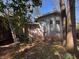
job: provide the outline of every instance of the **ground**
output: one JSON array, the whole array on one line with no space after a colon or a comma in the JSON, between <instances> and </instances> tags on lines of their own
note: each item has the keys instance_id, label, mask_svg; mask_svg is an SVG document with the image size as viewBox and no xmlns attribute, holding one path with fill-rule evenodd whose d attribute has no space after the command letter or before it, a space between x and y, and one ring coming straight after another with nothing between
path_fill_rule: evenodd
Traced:
<instances>
[{"instance_id":1,"label":"ground","mask_svg":"<svg viewBox=\"0 0 79 59\"><path fill-rule=\"evenodd\" d=\"M12 59L16 58L17 53L19 55L21 55L19 54L24 55L26 50L31 49L29 48L33 47L34 44L27 44L27 45L23 43L18 46L14 43L11 44L3 46L0 46L0 59ZM22 57L24 57L23 55Z\"/></svg>"},{"instance_id":2,"label":"ground","mask_svg":"<svg viewBox=\"0 0 79 59\"><path fill-rule=\"evenodd\" d=\"M35 42L31 44L21 43L20 44L19 43L16 45L15 43L9 44L10 45L0 46L0 59L37 59L38 58L38 59L51 59L51 58L53 59L52 56L54 57L54 59L57 58L58 59L59 57L62 59L64 58L64 54L67 53L66 56L67 56L67 58L72 58L70 54L66 52L66 50L64 49L64 47L60 45L52 45L44 42L45 43ZM60 57L63 55L63 58ZM79 48L78 49L79 49ZM55 52L55 53L54 52ZM55 55L54 55L55 54ZM30 56L31 56L31 57ZM40 56L40 57L39 56ZM58 57L57 57L58 56ZM39 57L39 58L38 57Z\"/></svg>"}]
</instances>

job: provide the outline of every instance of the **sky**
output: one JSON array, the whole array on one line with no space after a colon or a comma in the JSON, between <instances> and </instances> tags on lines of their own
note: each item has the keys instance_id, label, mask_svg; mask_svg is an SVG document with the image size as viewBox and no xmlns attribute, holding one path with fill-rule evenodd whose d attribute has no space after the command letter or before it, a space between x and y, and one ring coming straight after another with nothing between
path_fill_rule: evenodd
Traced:
<instances>
[{"instance_id":1,"label":"sky","mask_svg":"<svg viewBox=\"0 0 79 59\"><path fill-rule=\"evenodd\" d=\"M79 22L79 0L77 0L76 3L76 22Z\"/></svg>"},{"instance_id":2,"label":"sky","mask_svg":"<svg viewBox=\"0 0 79 59\"><path fill-rule=\"evenodd\" d=\"M58 8L58 6L59 6L57 2L59 0L49 0L51 1L47 0L42 0L42 7L40 9L40 13L43 14L54 10Z\"/></svg>"},{"instance_id":3,"label":"sky","mask_svg":"<svg viewBox=\"0 0 79 59\"><path fill-rule=\"evenodd\" d=\"M59 9L59 5L58 1L60 0L42 0L42 8L41 6L39 12L40 10L40 14L44 14L49 12L55 9L58 10ZM79 22L79 0L76 0L76 11L75 9L76 15L76 22Z\"/></svg>"}]
</instances>

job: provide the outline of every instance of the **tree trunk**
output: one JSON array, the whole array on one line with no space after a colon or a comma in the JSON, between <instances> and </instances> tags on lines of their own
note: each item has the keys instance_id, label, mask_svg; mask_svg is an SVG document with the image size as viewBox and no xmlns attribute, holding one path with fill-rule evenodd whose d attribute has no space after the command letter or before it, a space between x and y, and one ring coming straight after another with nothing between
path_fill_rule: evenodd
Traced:
<instances>
[{"instance_id":1,"label":"tree trunk","mask_svg":"<svg viewBox=\"0 0 79 59\"><path fill-rule=\"evenodd\" d=\"M65 44L64 42L64 46L66 44L67 32L67 22L66 11L65 4L64 0L60 0L60 7L61 13L62 23L63 29L62 27L63 31L63 37ZM65 38L65 39L64 40L64 38Z\"/></svg>"},{"instance_id":2,"label":"tree trunk","mask_svg":"<svg viewBox=\"0 0 79 59\"><path fill-rule=\"evenodd\" d=\"M74 47L73 38L71 37L73 37L72 33L71 20L71 16L70 12L71 14L70 9L70 5L68 0L67 5L68 3L67 8L67 29L68 27L67 32L68 30L67 37L67 42L66 47L69 52L73 52L72 51Z\"/></svg>"},{"instance_id":3,"label":"tree trunk","mask_svg":"<svg viewBox=\"0 0 79 59\"><path fill-rule=\"evenodd\" d=\"M77 51L76 38L76 27L75 14L75 0L68 0L68 5L67 12L68 16L67 14L68 24L68 26L67 24L68 28L68 31L71 32L72 38L72 39L67 39L67 44L72 46L70 50L73 54L74 54L78 53L75 51ZM72 40L73 46L71 44L71 40ZM68 35L67 36L68 38Z\"/></svg>"},{"instance_id":4,"label":"tree trunk","mask_svg":"<svg viewBox=\"0 0 79 59\"><path fill-rule=\"evenodd\" d=\"M39 9L40 7L39 6L35 6L34 11L35 16L39 16L40 14Z\"/></svg>"}]
</instances>

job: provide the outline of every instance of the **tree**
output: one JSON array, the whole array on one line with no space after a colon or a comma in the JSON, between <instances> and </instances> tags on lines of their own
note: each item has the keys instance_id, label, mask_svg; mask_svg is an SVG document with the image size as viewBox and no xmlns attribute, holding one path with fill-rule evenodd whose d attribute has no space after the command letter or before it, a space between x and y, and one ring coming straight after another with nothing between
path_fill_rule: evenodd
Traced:
<instances>
[{"instance_id":1,"label":"tree","mask_svg":"<svg viewBox=\"0 0 79 59\"><path fill-rule=\"evenodd\" d=\"M4 11L6 7L6 6L3 2L3 0L0 0L0 45L3 44L7 44L1 41L6 41L8 44L8 41L12 43L13 42L12 38L13 40L11 33L10 27L7 25L9 25L7 20L4 16L3 18L5 11Z\"/></svg>"},{"instance_id":2,"label":"tree","mask_svg":"<svg viewBox=\"0 0 79 59\"><path fill-rule=\"evenodd\" d=\"M19 36L22 36L21 34L23 34L24 35L23 31L22 31L26 23L31 22L31 21L29 21L30 20L30 17L29 16L27 16L28 12L32 13L33 10L32 7L34 7L34 6L39 6L39 5L42 5L40 4L40 0L10 0L10 1L9 0L6 0L6 3L4 4L3 1L1 1L1 6L0 6L1 8L0 8L0 12L5 15L4 16L7 20L9 24L9 27L10 27L12 33L13 33L13 36L15 36L15 38L14 39L16 40L16 37L17 35L20 34ZM27 5L27 3L28 1L32 1L33 2L33 5L31 5L29 4ZM11 16L9 12L12 10L12 12L11 13L14 13ZM6 15L6 11L8 12ZM17 33L19 33L17 34ZM4 7L5 6L5 7ZM6 11L5 11L6 10ZM15 34L16 33L16 34ZM15 34L15 35L14 34Z\"/></svg>"},{"instance_id":3,"label":"tree","mask_svg":"<svg viewBox=\"0 0 79 59\"><path fill-rule=\"evenodd\" d=\"M68 24L68 26L72 27L71 28L70 32L72 32L72 37L73 43L74 45L72 49L73 49L73 54L77 55L76 54L77 52L75 51L77 51L76 38L76 27L75 14L75 0L68 0L68 14L67 18L68 16L68 21L70 21ZM69 41L69 43L70 43L70 42Z\"/></svg>"},{"instance_id":4,"label":"tree","mask_svg":"<svg viewBox=\"0 0 79 59\"><path fill-rule=\"evenodd\" d=\"M67 33L67 22L66 9L64 0L60 0L60 8L62 20L63 32L63 38L66 38L64 40L66 45Z\"/></svg>"},{"instance_id":5,"label":"tree","mask_svg":"<svg viewBox=\"0 0 79 59\"><path fill-rule=\"evenodd\" d=\"M35 16L38 16L40 14L39 9L39 4L41 8L42 4L42 1L41 0L37 1L38 0L32 0L35 6L34 9L35 7Z\"/></svg>"}]
</instances>

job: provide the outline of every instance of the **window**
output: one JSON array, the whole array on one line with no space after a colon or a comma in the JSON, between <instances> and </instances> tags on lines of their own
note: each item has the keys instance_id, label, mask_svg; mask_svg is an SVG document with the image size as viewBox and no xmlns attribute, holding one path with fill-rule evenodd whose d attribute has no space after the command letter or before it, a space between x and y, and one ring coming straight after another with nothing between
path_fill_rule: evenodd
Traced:
<instances>
[{"instance_id":1,"label":"window","mask_svg":"<svg viewBox=\"0 0 79 59\"><path fill-rule=\"evenodd\" d=\"M49 19L49 25L53 25L53 20Z\"/></svg>"},{"instance_id":2,"label":"window","mask_svg":"<svg viewBox=\"0 0 79 59\"><path fill-rule=\"evenodd\" d=\"M60 21L58 20L56 20L56 31L59 32L60 32Z\"/></svg>"},{"instance_id":3,"label":"window","mask_svg":"<svg viewBox=\"0 0 79 59\"><path fill-rule=\"evenodd\" d=\"M54 31L55 27L55 18L53 16L50 20L50 28L51 32Z\"/></svg>"},{"instance_id":4,"label":"window","mask_svg":"<svg viewBox=\"0 0 79 59\"><path fill-rule=\"evenodd\" d=\"M56 24L60 24L60 21L58 20L56 20Z\"/></svg>"}]
</instances>

